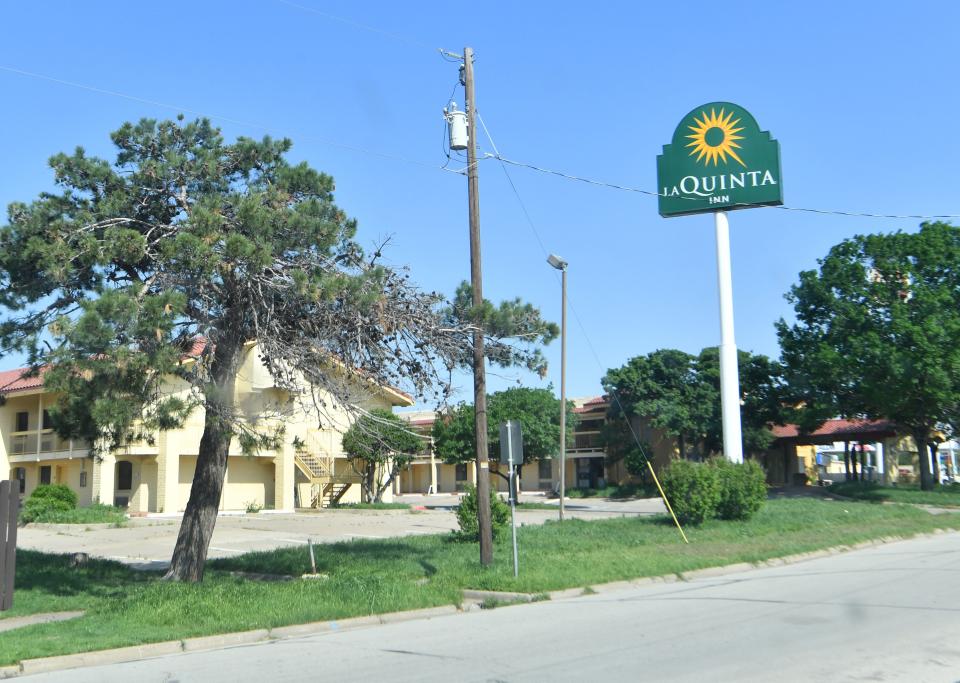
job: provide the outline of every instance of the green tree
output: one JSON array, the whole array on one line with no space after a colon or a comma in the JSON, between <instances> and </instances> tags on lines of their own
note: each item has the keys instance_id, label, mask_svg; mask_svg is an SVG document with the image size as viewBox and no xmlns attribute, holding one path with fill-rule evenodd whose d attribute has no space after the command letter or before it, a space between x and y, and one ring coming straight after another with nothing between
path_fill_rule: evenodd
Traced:
<instances>
[{"instance_id":1,"label":"green tree","mask_svg":"<svg viewBox=\"0 0 960 683\"><path fill-rule=\"evenodd\" d=\"M688 444L695 446L703 441L710 416L711 404L716 398L698 373L697 358L680 350L663 349L632 358L621 368L608 370L601 382L607 395L616 394L619 400L610 401L609 417L615 422L640 417L647 418L652 426L662 430L677 440L681 459L685 458ZM613 436L625 436L614 432Z\"/></svg>"},{"instance_id":2,"label":"green tree","mask_svg":"<svg viewBox=\"0 0 960 683\"><path fill-rule=\"evenodd\" d=\"M544 389L515 387L488 395L488 438L489 458L499 461L500 447L499 425L503 422L514 419L520 421L524 448L524 464L558 455L560 440L560 402L551 388ZM433 426L434 450L446 463L461 463L473 460L475 450L474 405L462 403L446 414L438 417ZM577 417L573 410L573 403L568 400L566 420L568 444L572 443Z\"/></svg>"},{"instance_id":3,"label":"green tree","mask_svg":"<svg viewBox=\"0 0 960 683\"><path fill-rule=\"evenodd\" d=\"M0 322L0 350L25 352L34 374L46 365L45 385L63 396L54 410L54 422L61 435L86 439L102 451L115 447L138 431L148 436L179 425L194 408L203 408L204 425L193 482L167 578L200 581L220 501L230 444L235 439L247 453L277 446L284 437L280 424L292 401L300 401L325 420L323 395L349 407L356 403L358 384L403 386L416 395L449 396L449 372L467 359L479 316L411 284L407 273L380 264L382 243L367 255L355 240L357 223L333 202L334 179L303 164L288 163L289 140L239 138L230 145L206 119L186 123L177 121L126 123L111 136L118 153L114 163L87 156L82 148L50 159L59 191L8 206L8 223L0 229L0 307L8 313ZM256 422L248 421L236 403L235 381L249 341L254 341L277 387L274 406ZM540 321L532 309L514 301L504 311L524 312L513 329L527 332L517 339L495 330L488 340L489 354L502 364L540 365L536 331L522 328ZM172 377L184 390L175 395L164 391Z\"/></svg>"},{"instance_id":4,"label":"green tree","mask_svg":"<svg viewBox=\"0 0 960 683\"><path fill-rule=\"evenodd\" d=\"M623 367L608 371L602 382L608 394L616 393L620 401L612 401L609 413L612 422L604 432L605 441L614 454L620 454L636 469L643 467L643 459L630 431L626 428L625 419L642 417L677 441L680 457L685 458L690 446L704 456L722 451L722 417L720 393L719 353L717 347L707 347L697 357L675 349L664 349L630 359ZM780 366L766 357L738 350L742 431L745 452L752 453L762 452L773 439L770 424L783 422L783 387Z\"/></svg>"},{"instance_id":5,"label":"green tree","mask_svg":"<svg viewBox=\"0 0 960 683\"><path fill-rule=\"evenodd\" d=\"M366 500L377 503L381 502L384 491L391 485L398 475L424 447L422 438L410 430L409 424L388 410L374 409L359 417L343 435L343 448L355 471L363 476L363 486Z\"/></svg>"},{"instance_id":6,"label":"green tree","mask_svg":"<svg viewBox=\"0 0 960 683\"><path fill-rule=\"evenodd\" d=\"M783 367L765 355L738 350L738 370L741 400L741 427L744 453L757 454L766 450L774 438L771 425L784 423L786 388L783 382ZM712 398L704 439L706 452L721 453L723 448L722 415L720 396L720 368L718 347L707 347L700 352L697 361L698 376L709 385Z\"/></svg>"},{"instance_id":7,"label":"green tree","mask_svg":"<svg viewBox=\"0 0 960 683\"><path fill-rule=\"evenodd\" d=\"M816 270L803 271L787 297L795 308L796 322L789 324L782 319L776 324L788 380L803 409L800 414L807 427L815 427L834 415L892 420L913 436L920 454L921 488L927 490L936 485L926 456L935 428L955 432L960 412L960 228L944 222L923 223L917 233L897 233L856 236L833 247Z\"/></svg>"}]
</instances>

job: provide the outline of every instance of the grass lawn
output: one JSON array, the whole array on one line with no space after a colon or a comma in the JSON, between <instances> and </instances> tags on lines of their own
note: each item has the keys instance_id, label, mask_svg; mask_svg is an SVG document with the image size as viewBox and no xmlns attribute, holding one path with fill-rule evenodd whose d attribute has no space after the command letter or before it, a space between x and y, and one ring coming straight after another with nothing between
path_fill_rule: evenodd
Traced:
<instances>
[{"instance_id":1,"label":"grass lawn","mask_svg":"<svg viewBox=\"0 0 960 683\"><path fill-rule=\"evenodd\" d=\"M411 510L411 505L406 503L382 502L380 503L352 503L336 504L331 507L335 509L374 510L391 510L396 509L407 510Z\"/></svg>"},{"instance_id":2,"label":"grass lawn","mask_svg":"<svg viewBox=\"0 0 960 683\"><path fill-rule=\"evenodd\" d=\"M605 497L613 499L642 498L658 497L660 494L654 485L648 485L625 484L623 485L611 485L601 488L570 488L566 490L566 497L573 498Z\"/></svg>"},{"instance_id":3,"label":"grass lawn","mask_svg":"<svg viewBox=\"0 0 960 683\"><path fill-rule=\"evenodd\" d=\"M826 491L856 499L873 502L894 502L933 505L937 506L960 507L960 485L938 486L932 491L921 491L917 485L885 486L867 482L839 482L831 485Z\"/></svg>"},{"instance_id":4,"label":"grass lawn","mask_svg":"<svg viewBox=\"0 0 960 683\"><path fill-rule=\"evenodd\" d=\"M476 544L452 543L447 535L362 540L315 546L318 570L330 576L327 580L262 581L230 576L230 571L299 575L307 571L310 563L305 546L211 561L203 585L185 585L160 582L158 574L138 573L110 561L92 561L84 567L70 569L68 558L18 550L15 608L0 618L40 612L85 608L87 615L72 621L32 626L0 634L0 666L27 658L392 611L459 603L462 588L539 592L643 576L665 574L737 562L747 562L890 535L909 535L938 528L960 528L960 515L932 515L916 507L807 499L771 500L753 520L745 523L713 521L687 531L691 543L685 546L666 517L631 517L592 521L570 520L519 529L520 578L513 579L508 534L497 544L493 568L480 569Z\"/></svg>"},{"instance_id":5,"label":"grass lawn","mask_svg":"<svg viewBox=\"0 0 960 683\"><path fill-rule=\"evenodd\" d=\"M554 504L538 502L520 502L516 504L516 509L521 510L542 510L557 511L559 508L559 504Z\"/></svg>"},{"instance_id":6,"label":"grass lawn","mask_svg":"<svg viewBox=\"0 0 960 683\"><path fill-rule=\"evenodd\" d=\"M70 510L46 510L33 521L40 523L81 524L90 524L107 523L118 527L126 525L128 520L125 511L121 508L100 504L94 504L87 507L81 507Z\"/></svg>"}]
</instances>

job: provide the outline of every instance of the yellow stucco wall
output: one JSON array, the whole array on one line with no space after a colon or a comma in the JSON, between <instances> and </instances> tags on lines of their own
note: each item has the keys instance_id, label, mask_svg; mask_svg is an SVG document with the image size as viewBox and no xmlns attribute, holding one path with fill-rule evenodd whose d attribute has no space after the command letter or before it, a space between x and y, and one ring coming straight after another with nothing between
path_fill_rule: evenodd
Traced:
<instances>
[{"instance_id":1,"label":"yellow stucco wall","mask_svg":"<svg viewBox=\"0 0 960 683\"><path fill-rule=\"evenodd\" d=\"M127 499L130 512L182 512L188 500L204 425L204 409L196 408L180 428L155 435L153 443L134 443L96 460L87 458L87 448L78 444L71 458L59 457L68 454L48 450L38 454L41 436L37 434L43 409L56 399L39 388L9 395L6 404L0 407L0 477L11 476L13 467L23 467L26 474L26 496L39 484L39 466L52 466L52 483L64 482L77 492L82 505L97 500L111 504L119 495ZM307 444L313 454L334 457L337 474L354 475L342 449L342 435L357 414L327 393L317 391L311 398L309 387L304 383L303 401L293 401L273 386L273 381L260 360L254 345L250 344L236 380L236 404L249 423L268 428L283 425L282 446L276 451L263 451L254 456L243 455L236 439L230 447L221 509L244 510L250 505L293 511L295 488L299 491L301 505L310 505L311 485L295 466L294 439ZM402 395L357 379L348 402L365 410L410 404ZM130 461L133 466L130 490L118 491L117 461ZM191 389L187 383L171 377L162 390L167 394L189 398ZM13 434L16 424L16 412L29 413L28 434ZM341 502L360 502L361 487L353 483ZM10 450L15 441L20 454L11 462ZM81 468L86 471L87 486L79 487ZM392 489L386 490L384 500L392 500ZM318 416L315 406L324 406Z\"/></svg>"},{"instance_id":2,"label":"yellow stucco wall","mask_svg":"<svg viewBox=\"0 0 960 683\"><path fill-rule=\"evenodd\" d=\"M228 458L227 474L221 507L230 510L244 510L252 506L262 509L274 507L275 496L274 465L272 457L239 455Z\"/></svg>"}]
</instances>

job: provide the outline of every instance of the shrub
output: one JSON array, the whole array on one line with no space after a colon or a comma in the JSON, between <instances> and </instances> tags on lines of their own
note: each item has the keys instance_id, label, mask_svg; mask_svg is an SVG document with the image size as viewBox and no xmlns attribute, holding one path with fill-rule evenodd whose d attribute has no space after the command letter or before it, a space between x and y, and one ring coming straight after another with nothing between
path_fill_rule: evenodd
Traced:
<instances>
[{"instance_id":1,"label":"shrub","mask_svg":"<svg viewBox=\"0 0 960 683\"><path fill-rule=\"evenodd\" d=\"M720 489L717 468L684 460L675 460L663 473L661 483L671 506L681 524L699 525L706 519L714 516L720 500Z\"/></svg>"},{"instance_id":2,"label":"shrub","mask_svg":"<svg viewBox=\"0 0 960 683\"><path fill-rule=\"evenodd\" d=\"M766 477L763 469L756 461L748 460L739 465L722 458L715 458L709 463L716 473L719 484L719 500L716 511L717 518L731 520L747 520L761 508L767 497Z\"/></svg>"},{"instance_id":3,"label":"shrub","mask_svg":"<svg viewBox=\"0 0 960 683\"><path fill-rule=\"evenodd\" d=\"M69 511L77 508L78 497L68 486L60 484L42 485L37 487L26 501L20 514L20 518L23 523L38 521L43 517L53 513Z\"/></svg>"},{"instance_id":4,"label":"shrub","mask_svg":"<svg viewBox=\"0 0 960 683\"><path fill-rule=\"evenodd\" d=\"M478 517L478 500L476 488L469 484L456 510L456 514L460 531L455 533L458 540L467 541L479 541ZM491 487L490 496L491 519L493 536L495 540L501 537L508 528L510 523L510 510Z\"/></svg>"}]
</instances>

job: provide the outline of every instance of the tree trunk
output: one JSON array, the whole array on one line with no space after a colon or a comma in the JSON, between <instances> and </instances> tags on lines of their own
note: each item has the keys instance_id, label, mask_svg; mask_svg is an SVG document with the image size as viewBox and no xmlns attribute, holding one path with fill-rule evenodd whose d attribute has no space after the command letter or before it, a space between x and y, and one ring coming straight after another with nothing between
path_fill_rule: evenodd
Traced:
<instances>
[{"instance_id":1,"label":"tree trunk","mask_svg":"<svg viewBox=\"0 0 960 683\"><path fill-rule=\"evenodd\" d=\"M928 431L914 433L914 438L918 451L918 463L920 471L920 481L921 489L925 491L934 490L933 478L930 466L927 442L927 437Z\"/></svg>"},{"instance_id":2,"label":"tree trunk","mask_svg":"<svg viewBox=\"0 0 960 683\"><path fill-rule=\"evenodd\" d=\"M236 374L242 354L243 343L226 341L216 345L211 368L212 381L205 391L205 422L189 499L186 507L169 568L164 579L188 582L199 582L203 579L205 563L219 508L227 465L228 452L233 435L232 425Z\"/></svg>"},{"instance_id":3,"label":"tree trunk","mask_svg":"<svg viewBox=\"0 0 960 683\"><path fill-rule=\"evenodd\" d=\"M390 474L386 481L379 485L376 491L375 498L373 502L378 503L382 503L382 498L385 491L391 486L393 482L399 474L401 468L392 464Z\"/></svg>"},{"instance_id":4,"label":"tree trunk","mask_svg":"<svg viewBox=\"0 0 960 683\"><path fill-rule=\"evenodd\" d=\"M853 481L860 481L862 470L858 472L858 454L859 444L854 444L851 450L850 456Z\"/></svg>"},{"instance_id":5,"label":"tree trunk","mask_svg":"<svg viewBox=\"0 0 960 683\"><path fill-rule=\"evenodd\" d=\"M380 502L377 499L377 474L375 462L365 461L366 462L363 480L364 496L365 502L370 503Z\"/></svg>"},{"instance_id":6,"label":"tree trunk","mask_svg":"<svg viewBox=\"0 0 960 683\"><path fill-rule=\"evenodd\" d=\"M850 460L849 445L849 441L844 441L844 457L845 481L851 481Z\"/></svg>"}]
</instances>

